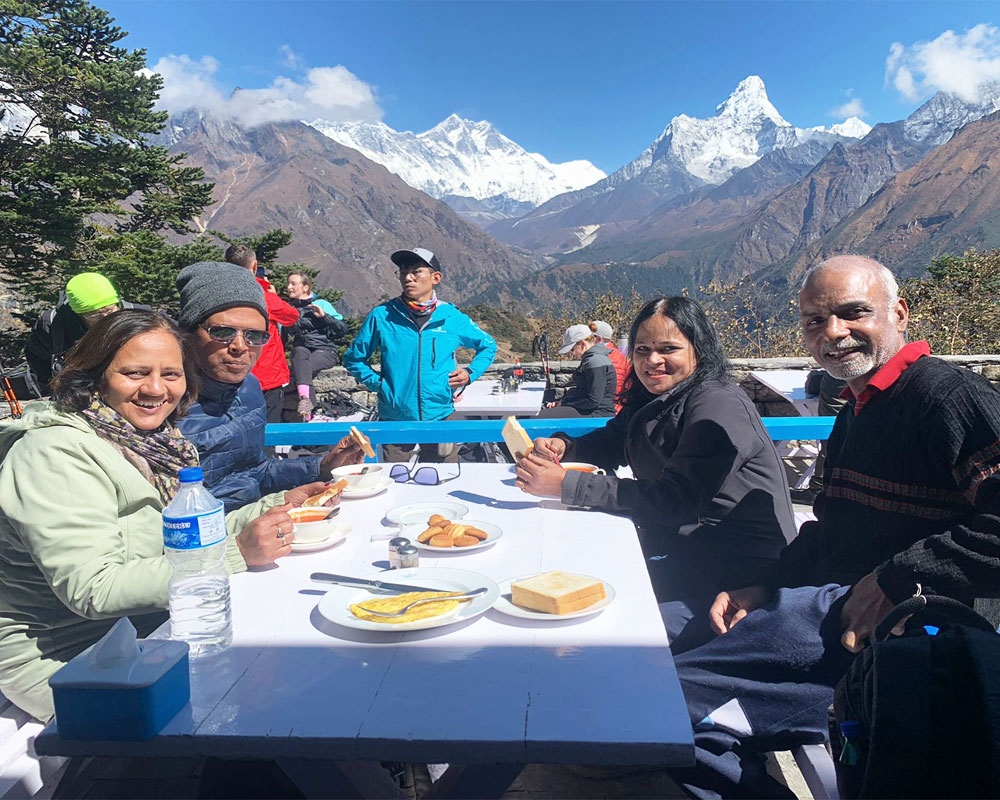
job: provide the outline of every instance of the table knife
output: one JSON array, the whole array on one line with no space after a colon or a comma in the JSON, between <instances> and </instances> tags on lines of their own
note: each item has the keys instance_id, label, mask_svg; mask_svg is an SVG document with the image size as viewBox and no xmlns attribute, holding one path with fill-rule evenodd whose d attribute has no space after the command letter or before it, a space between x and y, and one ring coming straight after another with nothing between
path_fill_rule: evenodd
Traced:
<instances>
[{"instance_id":1,"label":"table knife","mask_svg":"<svg viewBox=\"0 0 1000 800\"><path fill-rule=\"evenodd\" d=\"M313 572L310 577L313 581L327 582L348 585L353 585L400 593L411 592L446 592L457 591L454 589L429 588L415 585L393 583L382 581L365 579L320 572Z\"/></svg>"}]
</instances>

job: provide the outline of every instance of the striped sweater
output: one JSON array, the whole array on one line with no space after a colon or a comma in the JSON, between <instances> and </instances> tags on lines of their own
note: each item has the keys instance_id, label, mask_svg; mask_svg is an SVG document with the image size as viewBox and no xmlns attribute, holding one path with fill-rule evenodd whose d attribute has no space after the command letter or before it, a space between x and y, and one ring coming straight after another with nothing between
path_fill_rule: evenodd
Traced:
<instances>
[{"instance_id":1,"label":"striped sweater","mask_svg":"<svg viewBox=\"0 0 1000 800\"><path fill-rule=\"evenodd\" d=\"M832 431L824 476L824 491L815 503L817 521L803 525L798 536L782 553L774 586L789 586L851 584L874 570L881 589L896 603L913 593L918 582L926 589L963 600L1000 596L1000 394L982 377L933 357L922 357L906 369L892 385L874 395L855 416L853 399L841 412Z\"/></svg>"}]
</instances>

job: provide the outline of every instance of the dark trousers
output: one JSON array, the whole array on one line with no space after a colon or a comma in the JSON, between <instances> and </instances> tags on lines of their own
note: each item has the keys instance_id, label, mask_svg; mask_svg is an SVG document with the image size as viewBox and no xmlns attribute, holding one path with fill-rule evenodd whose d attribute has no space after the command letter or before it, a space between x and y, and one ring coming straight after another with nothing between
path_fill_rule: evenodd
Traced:
<instances>
[{"instance_id":1,"label":"dark trousers","mask_svg":"<svg viewBox=\"0 0 1000 800\"><path fill-rule=\"evenodd\" d=\"M420 445L419 462L424 463L457 463L460 444L454 443L437 444L426 443ZM382 460L386 462L406 462L410 460L416 447L416 444L382 444ZM455 419L454 413L443 419Z\"/></svg>"},{"instance_id":2,"label":"dark trousers","mask_svg":"<svg viewBox=\"0 0 1000 800\"><path fill-rule=\"evenodd\" d=\"M696 766L670 770L671 777L696 798L793 797L790 791L765 773L765 754L772 750L787 750L803 744L824 742L828 737L827 710L832 701L834 687L855 657L840 645L840 613L848 587L832 585L780 590L774 602L748 615L728 633L674 659L694 732Z\"/></svg>"},{"instance_id":3,"label":"dark trousers","mask_svg":"<svg viewBox=\"0 0 1000 800\"><path fill-rule=\"evenodd\" d=\"M281 423L284 397L284 387L274 387L263 392L266 405L266 418L268 423Z\"/></svg>"},{"instance_id":4,"label":"dark trousers","mask_svg":"<svg viewBox=\"0 0 1000 800\"><path fill-rule=\"evenodd\" d=\"M338 365L337 351L326 349L311 350L303 346L295 346L292 350L291 359L292 371L296 385L311 385L313 379L319 371Z\"/></svg>"}]
</instances>

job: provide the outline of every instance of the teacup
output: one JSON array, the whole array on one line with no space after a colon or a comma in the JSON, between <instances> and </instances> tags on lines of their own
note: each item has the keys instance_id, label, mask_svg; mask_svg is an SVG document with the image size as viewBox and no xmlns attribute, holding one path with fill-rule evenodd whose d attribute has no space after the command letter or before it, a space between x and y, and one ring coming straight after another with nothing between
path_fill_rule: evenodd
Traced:
<instances>
[{"instance_id":1,"label":"teacup","mask_svg":"<svg viewBox=\"0 0 1000 800\"><path fill-rule=\"evenodd\" d=\"M565 462L565 461L560 464L566 470L579 471L592 474L601 475L605 475L606 471L594 465L584 462Z\"/></svg>"},{"instance_id":2,"label":"teacup","mask_svg":"<svg viewBox=\"0 0 1000 800\"><path fill-rule=\"evenodd\" d=\"M349 490L361 490L373 488L381 483L386 474L381 464L356 464L336 468L332 470L332 480L343 479L347 481Z\"/></svg>"},{"instance_id":3,"label":"teacup","mask_svg":"<svg viewBox=\"0 0 1000 800\"><path fill-rule=\"evenodd\" d=\"M337 524L337 517L340 511L340 505L333 508L326 507L317 508L309 507L302 507L290 509L288 513L293 522L294 541L301 543L312 543L321 541L329 537L335 529Z\"/></svg>"}]
</instances>

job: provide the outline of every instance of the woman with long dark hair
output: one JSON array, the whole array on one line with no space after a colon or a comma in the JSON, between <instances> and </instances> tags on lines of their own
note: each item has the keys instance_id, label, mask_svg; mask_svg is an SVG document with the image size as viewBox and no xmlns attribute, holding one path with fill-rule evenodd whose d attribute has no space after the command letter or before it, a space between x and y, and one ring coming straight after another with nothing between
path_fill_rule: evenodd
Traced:
<instances>
[{"instance_id":1,"label":"woman with long dark hair","mask_svg":"<svg viewBox=\"0 0 1000 800\"><path fill-rule=\"evenodd\" d=\"M171 566L163 554L161 511L178 489L178 469L199 464L197 450L173 424L198 395L190 340L167 319L150 311L125 310L100 319L75 345L53 383L53 402L33 404L22 419L0 425L0 635L0 690L15 704L43 721L54 713L48 680L64 663L95 642L122 616L130 616L142 636L164 621ZM299 502L323 484L317 484L270 496L227 515L228 541L226 564L231 573L271 562L290 551L292 523L282 502Z\"/></svg>"},{"instance_id":2,"label":"woman with long dark hair","mask_svg":"<svg viewBox=\"0 0 1000 800\"><path fill-rule=\"evenodd\" d=\"M536 440L533 453L518 462L516 483L527 493L560 497L563 503L627 514L634 520L675 652L695 646L711 636L706 613L718 590L757 583L796 531L784 470L768 434L750 400L729 379L729 366L717 334L698 303L686 297L660 297L645 304L633 321L629 338L632 369L621 394L622 410L600 430L575 438L562 434ZM609 470L606 476L562 469L560 460L589 462ZM618 479L612 471L625 464L632 468L633 479Z\"/></svg>"}]
</instances>

